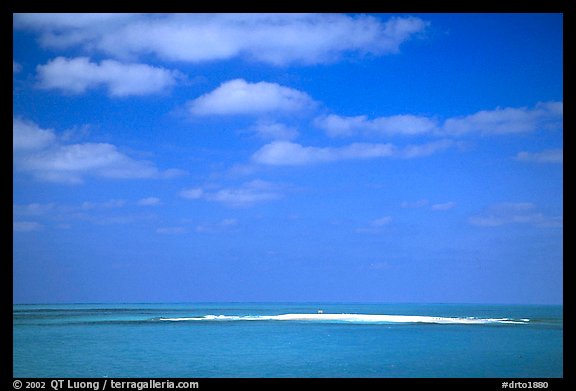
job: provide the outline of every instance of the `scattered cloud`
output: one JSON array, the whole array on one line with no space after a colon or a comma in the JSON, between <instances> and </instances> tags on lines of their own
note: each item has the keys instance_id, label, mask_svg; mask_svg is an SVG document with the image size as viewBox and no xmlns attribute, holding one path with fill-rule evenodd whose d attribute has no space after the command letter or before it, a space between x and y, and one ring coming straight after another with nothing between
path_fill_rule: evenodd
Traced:
<instances>
[{"instance_id":1,"label":"scattered cloud","mask_svg":"<svg viewBox=\"0 0 576 391\"><path fill-rule=\"evenodd\" d=\"M379 271L384 270L388 270L393 268L393 266L391 263L384 261L382 262L374 262L369 264L368 267L369 269L373 270L377 270Z\"/></svg>"},{"instance_id":2,"label":"scattered cloud","mask_svg":"<svg viewBox=\"0 0 576 391\"><path fill-rule=\"evenodd\" d=\"M43 226L40 223L31 221L15 221L17 222L13 222L13 232L31 232L40 230Z\"/></svg>"},{"instance_id":3,"label":"scattered cloud","mask_svg":"<svg viewBox=\"0 0 576 391\"><path fill-rule=\"evenodd\" d=\"M561 128L563 119L563 102L540 102L532 108L498 108L494 110L482 111L476 113L468 116L457 118L453 118L446 120L443 126L443 134L458 136L473 133L479 133L483 135L501 135L531 132L541 128Z\"/></svg>"},{"instance_id":4,"label":"scattered cloud","mask_svg":"<svg viewBox=\"0 0 576 391\"><path fill-rule=\"evenodd\" d=\"M20 64L13 60L13 74L18 73L22 70L22 66Z\"/></svg>"},{"instance_id":5,"label":"scattered cloud","mask_svg":"<svg viewBox=\"0 0 576 391\"><path fill-rule=\"evenodd\" d=\"M370 222L367 226L356 229L356 232L360 233L377 234L383 232L383 227L384 227L392 223L393 219L391 216L385 216L374 220Z\"/></svg>"},{"instance_id":6,"label":"scattered cloud","mask_svg":"<svg viewBox=\"0 0 576 391\"><path fill-rule=\"evenodd\" d=\"M219 222L211 224L200 224L196 226L195 231L201 233L216 233L220 232L227 231L238 225L238 220L233 218L226 218Z\"/></svg>"},{"instance_id":7,"label":"scattered cloud","mask_svg":"<svg viewBox=\"0 0 576 391\"><path fill-rule=\"evenodd\" d=\"M525 162L546 163L556 163L563 164L563 149L550 149L537 152L519 152L516 156L516 160Z\"/></svg>"},{"instance_id":8,"label":"scattered cloud","mask_svg":"<svg viewBox=\"0 0 576 391\"><path fill-rule=\"evenodd\" d=\"M13 216L39 216L44 215L51 212L59 207L56 203L32 203L24 205L18 204L13 204Z\"/></svg>"},{"instance_id":9,"label":"scattered cloud","mask_svg":"<svg viewBox=\"0 0 576 391\"><path fill-rule=\"evenodd\" d=\"M21 160L19 165L22 170L32 173L38 180L68 183L82 183L85 176L121 179L152 178L164 176L152 163L145 161L140 161L132 159L118 151L117 147L111 144L103 143L84 143L86 144L59 145L36 154L32 154Z\"/></svg>"},{"instance_id":10,"label":"scattered cloud","mask_svg":"<svg viewBox=\"0 0 576 391\"><path fill-rule=\"evenodd\" d=\"M401 202L400 207L406 209L417 209L424 208L429 206L429 209L433 211L443 211L448 210L454 208L456 204L453 202L440 203L430 204L430 202L427 198L414 201L405 201Z\"/></svg>"},{"instance_id":11,"label":"scattered cloud","mask_svg":"<svg viewBox=\"0 0 576 391\"><path fill-rule=\"evenodd\" d=\"M186 227L178 226L172 226L170 227L161 227L156 229L156 233L160 234L169 235L178 235L188 233L188 229Z\"/></svg>"},{"instance_id":12,"label":"scattered cloud","mask_svg":"<svg viewBox=\"0 0 576 391\"><path fill-rule=\"evenodd\" d=\"M286 125L282 123L275 122L269 121L260 121L248 130L258 135L260 138L270 140L292 140L298 137L299 133L297 129Z\"/></svg>"},{"instance_id":13,"label":"scattered cloud","mask_svg":"<svg viewBox=\"0 0 576 391\"><path fill-rule=\"evenodd\" d=\"M122 199L112 199L105 201L87 201L77 204L60 204L52 202L46 203L13 204L13 215L21 217L33 217L51 216L59 219L63 217L76 217L81 215L77 213L90 212L104 212L112 210L134 206L144 206L161 205L160 199L154 197L150 197L134 201L130 201Z\"/></svg>"},{"instance_id":14,"label":"scattered cloud","mask_svg":"<svg viewBox=\"0 0 576 391\"><path fill-rule=\"evenodd\" d=\"M379 117L370 120L365 115L350 117L345 117L332 114L324 116L317 117L314 122L315 126L324 130L330 137L359 135L372 136L415 135L430 134L438 131L438 126L436 121L427 117L410 115L398 115L386 117Z\"/></svg>"},{"instance_id":15,"label":"scattered cloud","mask_svg":"<svg viewBox=\"0 0 576 391\"><path fill-rule=\"evenodd\" d=\"M325 147L306 147L296 143L285 141L275 141L264 146L260 149L252 156L252 160L258 164L273 165L305 165L350 159L392 156L395 152L396 148L391 144L352 144L348 146L339 148Z\"/></svg>"},{"instance_id":16,"label":"scattered cloud","mask_svg":"<svg viewBox=\"0 0 576 391\"><path fill-rule=\"evenodd\" d=\"M41 129L38 125L31 121L29 121L19 118L13 118L13 149L16 151L22 151L39 150L48 147L56 141L56 137L54 131L51 129Z\"/></svg>"},{"instance_id":17,"label":"scattered cloud","mask_svg":"<svg viewBox=\"0 0 576 391\"><path fill-rule=\"evenodd\" d=\"M562 129L563 113L563 102L539 102L532 108L497 108L493 110L485 110L466 116L446 119L441 123L437 119L424 116L408 115L397 115L370 119L365 115L345 117L332 114L317 117L314 121L315 126L325 131L329 137L359 136L430 135L441 136L463 136L469 134L496 135L513 134L531 132L541 128L546 129Z\"/></svg>"},{"instance_id":18,"label":"scattered cloud","mask_svg":"<svg viewBox=\"0 0 576 391\"><path fill-rule=\"evenodd\" d=\"M540 227L562 227L563 223L563 216L547 216L538 211L537 207L532 203L499 203L491 206L481 214L469 218L469 223L473 225L484 227L494 227L512 224L525 224Z\"/></svg>"},{"instance_id":19,"label":"scattered cloud","mask_svg":"<svg viewBox=\"0 0 576 391\"><path fill-rule=\"evenodd\" d=\"M177 80L182 79L183 75L176 71L172 71L143 64L124 64L114 60L104 60L99 64L92 62L86 57L80 57L69 59L62 57L57 57L46 64L37 66L37 77L39 81L39 87L45 89L53 89L72 94L81 94L87 90L104 86L107 90L109 95L113 97L121 97L153 94L165 91L176 84Z\"/></svg>"},{"instance_id":20,"label":"scattered cloud","mask_svg":"<svg viewBox=\"0 0 576 391\"><path fill-rule=\"evenodd\" d=\"M159 198L155 197L147 197L149 198L144 198L137 201L137 205L142 206L156 206L161 205L161 201Z\"/></svg>"},{"instance_id":21,"label":"scattered cloud","mask_svg":"<svg viewBox=\"0 0 576 391\"><path fill-rule=\"evenodd\" d=\"M299 112L314 107L315 103L306 93L274 83L264 82L251 83L241 79L235 79L223 83L214 90L188 102L187 105L190 113L195 116L218 115L257 115L273 113L290 113Z\"/></svg>"},{"instance_id":22,"label":"scattered cloud","mask_svg":"<svg viewBox=\"0 0 576 391\"><path fill-rule=\"evenodd\" d=\"M436 211L443 211L452 209L457 205L453 202L447 202L445 203L439 203L431 205L431 210Z\"/></svg>"},{"instance_id":23,"label":"scattered cloud","mask_svg":"<svg viewBox=\"0 0 576 391\"><path fill-rule=\"evenodd\" d=\"M269 182L261 180L253 180L244 183L238 187L234 187L214 189L193 188L184 190L179 193L180 196L187 199L201 199L218 202L231 206L237 207L250 206L256 203L278 199L282 197L281 189L279 185Z\"/></svg>"},{"instance_id":24,"label":"scattered cloud","mask_svg":"<svg viewBox=\"0 0 576 391\"><path fill-rule=\"evenodd\" d=\"M42 227L47 226L58 228L70 228L72 222L85 222L102 225L111 224L129 224L147 221L156 219L154 215L142 213L133 207L141 206L141 201L131 201L119 199L112 199L105 201L86 201L76 204L62 204L53 202L47 203L13 204L13 215L15 219L24 221L35 220L42 223ZM131 208L132 214L125 212Z\"/></svg>"},{"instance_id":25,"label":"scattered cloud","mask_svg":"<svg viewBox=\"0 0 576 391\"><path fill-rule=\"evenodd\" d=\"M319 14L69 14L14 14L14 28L36 31L40 34L40 43L45 47L57 49L79 48L87 52L97 51L120 59L131 58L152 54L163 60L198 63L207 61L226 60L238 57L277 66L293 64L313 64L333 62L347 55L383 55L397 53L402 44L426 30L430 23L416 17L392 17L385 21L369 15Z\"/></svg>"},{"instance_id":26,"label":"scattered cloud","mask_svg":"<svg viewBox=\"0 0 576 391\"><path fill-rule=\"evenodd\" d=\"M441 152L453 147L457 147L461 145L461 144L452 140L446 139L436 141L422 144L417 144L409 145L405 147L398 152L397 157L407 159L424 157L432 155L438 152Z\"/></svg>"},{"instance_id":27,"label":"scattered cloud","mask_svg":"<svg viewBox=\"0 0 576 391\"><path fill-rule=\"evenodd\" d=\"M259 202L279 199L283 196L280 192L279 186L270 182L259 180L252 180L254 181L247 182L236 188L224 188L208 195L208 199L233 206L248 206Z\"/></svg>"},{"instance_id":28,"label":"scattered cloud","mask_svg":"<svg viewBox=\"0 0 576 391\"><path fill-rule=\"evenodd\" d=\"M96 209L110 209L121 208L127 205L127 204L126 200L120 200L115 199L104 202L94 202L86 201L82 203L81 208L81 209L85 210Z\"/></svg>"},{"instance_id":29,"label":"scattered cloud","mask_svg":"<svg viewBox=\"0 0 576 391\"><path fill-rule=\"evenodd\" d=\"M355 143L340 147L307 147L296 143L285 141L276 141L265 145L253 154L252 159L255 163L266 165L305 165L338 161L345 160L366 159L388 157L409 159L426 156L445 150L454 145L454 142L450 140L442 140L434 142L418 145L409 145L401 148L389 143L383 144Z\"/></svg>"},{"instance_id":30,"label":"scattered cloud","mask_svg":"<svg viewBox=\"0 0 576 391\"><path fill-rule=\"evenodd\" d=\"M195 199L201 199L204 195L204 190L201 188L191 188L181 191L179 194L182 198L194 200Z\"/></svg>"},{"instance_id":31,"label":"scattered cloud","mask_svg":"<svg viewBox=\"0 0 576 391\"><path fill-rule=\"evenodd\" d=\"M429 201L426 199L419 199L421 200L413 201L404 201L400 204L401 208L407 208L411 209L420 208L428 205Z\"/></svg>"},{"instance_id":32,"label":"scattered cloud","mask_svg":"<svg viewBox=\"0 0 576 391\"><path fill-rule=\"evenodd\" d=\"M390 224L392 221L392 217L390 216L386 216L375 220L371 222L371 225L375 227L379 227Z\"/></svg>"},{"instance_id":33,"label":"scattered cloud","mask_svg":"<svg viewBox=\"0 0 576 391\"><path fill-rule=\"evenodd\" d=\"M181 170L172 169L161 171L152 162L133 159L118 150L115 145L107 143L88 143L64 144L51 129L43 129L33 122L17 118L13 118L13 134L14 168L19 171L27 172L38 180L43 181L74 184L82 183L87 176L121 179L156 178L169 178L183 174Z\"/></svg>"}]
</instances>

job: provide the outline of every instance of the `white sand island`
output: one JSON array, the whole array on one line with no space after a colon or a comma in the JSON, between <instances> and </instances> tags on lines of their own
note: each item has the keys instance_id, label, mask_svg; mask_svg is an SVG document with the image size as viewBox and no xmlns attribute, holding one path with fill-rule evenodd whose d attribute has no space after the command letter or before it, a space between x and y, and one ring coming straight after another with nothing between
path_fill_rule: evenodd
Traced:
<instances>
[{"instance_id":1,"label":"white sand island","mask_svg":"<svg viewBox=\"0 0 576 391\"><path fill-rule=\"evenodd\" d=\"M200 317L162 318L159 320L168 321L317 321L347 322L370 323L421 323L444 324L479 324L502 323L522 324L528 322L528 319L490 318L472 318L420 316L404 315L362 314L334 314L317 312L312 314L306 313L285 314L266 316L252 316L216 315L207 315Z\"/></svg>"}]
</instances>

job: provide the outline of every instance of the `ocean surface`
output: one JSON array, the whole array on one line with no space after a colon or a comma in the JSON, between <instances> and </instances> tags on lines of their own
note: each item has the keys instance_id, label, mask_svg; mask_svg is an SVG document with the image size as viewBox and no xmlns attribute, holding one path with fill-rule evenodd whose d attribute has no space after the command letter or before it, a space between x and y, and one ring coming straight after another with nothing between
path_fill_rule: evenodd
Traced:
<instances>
[{"instance_id":1,"label":"ocean surface","mask_svg":"<svg viewBox=\"0 0 576 391\"><path fill-rule=\"evenodd\" d=\"M62 305L13 305L13 377L49 377L242 378L341 378L547 378L563 376L563 319L561 306L531 306L428 304L364 304L191 303L187 304L84 304Z\"/></svg>"}]
</instances>

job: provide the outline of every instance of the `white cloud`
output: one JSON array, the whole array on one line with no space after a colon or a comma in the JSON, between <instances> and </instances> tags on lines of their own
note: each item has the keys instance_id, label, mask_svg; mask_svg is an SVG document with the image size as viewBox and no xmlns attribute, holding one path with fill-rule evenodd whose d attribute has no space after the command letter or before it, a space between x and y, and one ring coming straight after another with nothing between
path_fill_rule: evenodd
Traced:
<instances>
[{"instance_id":1,"label":"white cloud","mask_svg":"<svg viewBox=\"0 0 576 391\"><path fill-rule=\"evenodd\" d=\"M196 232L205 233L216 233L226 231L231 229L238 224L238 220L233 218L226 218L219 222L211 224L200 224L195 227Z\"/></svg>"},{"instance_id":2,"label":"white cloud","mask_svg":"<svg viewBox=\"0 0 576 391\"><path fill-rule=\"evenodd\" d=\"M42 149L54 143L56 139L53 129L41 129L38 125L31 121L29 121L19 118L13 118L13 149L16 151L37 150Z\"/></svg>"},{"instance_id":3,"label":"white cloud","mask_svg":"<svg viewBox=\"0 0 576 391\"><path fill-rule=\"evenodd\" d=\"M24 216L37 216L44 215L58 208L58 205L54 203L48 203L44 204L38 203L30 203L32 204L23 205L17 204L13 204L13 215Z\"/></svg>"},{"instance_id":4,"label":"white cloud","mask_svg":"<svg viewBox=\"0 0 576 391\"><path fill-rule=\"evenodd\" d=\"M110 22L126 23L134 15L130 14L102 13L23 13L19 14L14 14L14 24L16 28L30 28L43 31L63 31L69 29L96 27L104 25L110 25ZM59 37L53 37L56 39Z\"/></svg>"},{"instance_id":5,"label":"white cloud","mask_svg":"<svg viewBox=\"0 0 576 391\"><path fill-rule=\"evenodd\" d=\"M80 208L84 210L103 209L111 209L120 208L124 207L127 203L125 200L117 199L113 199L105 202L95 202L87 201L83 202Z\"/></svg>"},{"instance_id":6,"label":"white cloud","mask_svg":"<svg viewBox=\"0 0 576 391\"><path fill-rule=\"evenodd\" d=\"M443 211L448 210L454 208L456 204L454 202L438 203L430 205L430 202L427 198L414 201L405 201L401 202L400 207L406 209L417 209L426 207L430 206L430 210L437 211Z\"/></svg>"},{"instance_id":7,"label":"white cloud","mask_svg":"<svg viewBox=\"0 0 576 391\"><path fill-rule=\"evenodd\" d=\"M142 206L156 206L161 204L161 200L159 198L155 197L147 197L149 198L144 198L137 201L137 205Z\"/></svg>"},{"instance_id":8,"label":"white cloud","mask_svg":"<svg viewBox=\"0 0 576 391\"><path fill-rule=\"evenodd\" d=\"M516 155L516 159L520 161L528 162L543 163L563 163L563 149L550 149L537 152L520 152Z\"/></svg>"},{"instance_id":9,"label":"white cloud","mask_svg":"<svg viewBox=\"0 0 576 391\"><path fill-rule=\"evenodd\" d=\"M374 234L378 234L384 232L383 227L389 225L394 219L390 216L385 216L374 220L370 222L367 226L356 229L356 232L361 233Z\"/></svg>"},{"instance_id":10,"label":"white cloud","mask_svg":"<svg viewBox=\"0 0 576 391\"><path fill-rule=\"evenodd\" d=\"M268 165L304 165L332 161L337 159L338 151L333 148L305 147L296 143L285 141L275 141L264 146L252 155L252 160L257 163Z\"/></svg>"},{"instance_id":11,"label":"white cloud","mask_svg":"<svg viewBox=\"0 0 576 391\"><path fill-rule=\"evenodd\" d=\"M14 118L13 123L13 132L14 166L15 170L30 173L38 180L65 183L82 183L86 176L123 179L136 178L168 178L182 174L182 171L173 169L161 171L151 162L133 159L119 151L116 146L108 143L87 143L65 144L57 138L53 131L41 129L38 125L30 121Z\"/></svg>"},{"instance_id":12,"label":"white cloud","mask_svg":"<svg viewBox=\"0 0 576 391\"><path fill-rule=\"evenodd\" d=\"M337 148L329 147L305 147L299 144L290 142L279 141L268 144L263 147L253 155L253 160L260 164L277 165L302 165L343 160L372 158L393 156L396 152L396 147L391 144L374 144L356 143L346 146Z\"/></svg>"},{"instance_id":13,"label":"white cloud","mask_svg":"<svg viewBox=\"0 0 576 391\"><path fill-rule=\"evenodd\" d=\"M563 216L547 216L537 210L536 206L532 203L499 203L491 206L486 210L480 214L469 218L469 223L473 225L484 227L494 227L512 224L525 224L540 227L562 227L563 223Z\"/></svg>"},{"instance_id":14,"label":"white cloud","mask_svg":"<svg viewBox=\"0 0 576 391\"><path fill-rule=\"evenodd\" d=\"M420 208L428 205L429 201L426 199L419 199L421 200L413 201L404 201L400 204L401 208L406 208L411 209Z\"/></svg>"},{"instance_id":15,"label":"white cloud","mask_svg":"<svg viewBox=\"0 0 576 391\"><path fill-rule=\"evenodd\" d=\"M43 226L40 224L36 222L28 221L15 221L17 222L13 222L13 232L31 232L40 230Z\"/></svg>"},{"instance_id":16,"label":"white cloud","mask_svg":"<svg viewBox=\"0 0 576 391\"><path fill-rule=\"evenodd\" d=\"M315 126L324 130L330 137L357 136L429 135L460 136L476 133L484 135L499 135L531 132L540 129L561 129L563 118L563 102L539 102L532 108L498 108L494 110L485 110L466 116L447 119L442 123L433 118L408 114L370 119L365 115L346 117L333 114L317 117L314 122Z\"/></svg>"},{"instance_id":17,"label":"white cloud","mask_svg":"<svg viewBox=\"0 0 576 391\"><path fill-rule=\"evenodd\" d=\"M163 175L151 162L134 160L118 151L115 145L104 143L87 143L83 144L60 145L28 156L20 161L21 170L31 172L39 179L48 181L78 183L82 182L84 176L89 175L108 178L155 178Z\"/></svg>"},{"instance_id":18,"label":"white cloud","mask_svg":"<svg viewBox=\"0 0 576 391\"><path fill-rule=\"evenodd\" d=\"M390 224L392 221L392 217L390 216L386 216L375 220L371 222L371 225L375 227L379 227Z\"/></svg>"},{"instance_id":19,"label":"white cloud","mask_svg":"<svg viewBox=\"0 0 576 391\"><path fill-rule=\"evenodd\" d=\"M218 202L231 206L250 206L256 203L278 199L282 197L281 190L279 186L273 183L261 180L253 180L242 184L238 187L233 187L214 189L193 188L181 191L179 195L184 198L189 199L201 199Z\"/></svg>"},{"instance_id":20,"label":"white cloud","mask_svg":"<svg viewBox=\"0 0 576 391\"><path fill-rule=\"evenodd\" d=\"M93 224L129 224L140 221L148 221L156 219L154 215L141 213L141 212L130 214L122 214L127 207L142 205L139 201L129 201L121 199L112 199L105 201L86 201L76 204L43 203L17 204L13 204L13 215L16 220L36 220L42 222L51 222L53 227L72 227L71 222L87 222Z\"/></svg>"},{"instance_id":21,"label":"white cloud","mask_svg":"<svg viewBox=\"0 0 576 391\"><path fill-rule=\"evenodd\" d=\"M173 86L183 76L178 72L142 64L124 64L114 60L104 60L99 64L91 62L88 57L80 57L69 59L62 57L57 57L46 64L37 66L37 75L39 82L39 87L45 89L56 89L67 93L78 94L86 92L86 90L102 86L106 87L109 95L115 97L122 97L134 95L147 95L162 92Z\"/></svg>"},{"instance_id":22,"label":"white cloud","mask_svg":"<svg viewBox=\"0 0 576 391\"><path fill-rule=\"evenodd\" d=\"M374 262L369 264L368 267L369 269L374 270L379 270L377 271L383 270L387 270L393 268L393 265L388 262L384 261L385 262Z\"/></svg>"},{"instance_id":23,"label":"white cloud","mask_svg":"<svg viewBox=\"0 0 576 391\"><path fill-rule=\"evenodd\" d=\"M458 118L453 118L446 120L443 126L443 133L457 136L472 133L479 133L485 135L499 135L532 132L540 128L561 128L563 119L563 102L539 102L533 109L525 108L498 108L494 110L481 111L471 115Z\"/></svg>"},{"instance_id":24,"label":"white cloud","mask_svg":"<svg viewBox=\"0 0 576 391\"><path fill-rule=\"evenodd\" d=\"M170 227L161 227L157 229L156 228L156 233L160 234L171 235L175 235L184 234L188 232L188 230L186 227L178 226L172 226Z\"/></svg>"},{"instance_id":25,"label":"white cloud","mask_svg":"<svg viewBox=\"0 0 576 391\"><path fill-rule=\"evenodd\" d=\"M179 194L182 198L189 199L198 199L202 198L204 194L204 190L201 188L190 188L192 189L187 189L180 192Z\"/></svg>"},{"instance_id":26,"label":"white cloud","mask_svg":"<svg viewBox=\"0 0 576 391\"><path fill-rule=\"evenodd\" d=\"M355 143L340 147L307 147L296 143L285 141L277 141L267 144L253 154L252 159L255 163L267 165L305 165L345 160L366 159L387 157L402 158L407 158L407 159L427 156L454 146L454 142L447 140L440 140L440 141L419 145L411 145L401 148L389 143L385 144Z\"/></svg>"},{"instance_id":27,"label":"white cloud","mask_svg":"<svg viewBox=\"0 0 576 391\"><path fill-rule=\"evenodd\" d=\"M447 139L443 139L437 141L421 144L408 145L398 152L398 157L406 159L416 158L429 156L438 152L440 152L456 146L456 147L461 144Z\"/></svg>"},{"instance_id":28,"label":"white cloud","mask_svg":"<svg viewBox=\"0 0 576 391\"><path fill-rule=\"evenodd\" d=\"M384 21L373 16L333 14L14 14L14 28L39 31L41 44L47 47L59 49L78 47L88 52L98 51L120 58L132 58L142 55L152 54L162 59L172 61L198 62L224 60L240 57L273 65L312 64L331 62L350 54L363 54L381 55L397 53L403 43L425 30L429 23L417 17L394 17Z\"/></svg>"},{"instance_id":29,"label":"white cloud","mask_svg":"<svg viewBox=\"0 0 576 391\"><path fill-rule=\"evenodd\" d=\"M266 121L260 121L249 129L249 130L256 133L259 137L263 139L280 140L291 140L297 138L299 134L298 130L296 128L290 127L282 123Z\"/></svg>"},{"instance_id":30,"label":"white cloud","mask_svg":"<svg viewBox=\"0 0 576 391\"><path fill-rule=\"evenodd\" d=\"M251 83L241 79L235 79L223 83L214 90L199 97L187 103L190 113L197 116L212 115L256 115L272 113L292 113L302 111L312 107L316 104L306 93L274 83L263 82Z\"/></svg>"},{"instance_id":31,"label":"white cloud","mask_svg":"<svg viewBox=\"0 0 576 391\"><path fill-rule=\"evenodd\" d=\"M13 74L20 72L22 70L22 66L20 64L13 60Z\"/></svg>"},{"instance_id":32,"label":"white cloud","mask_svg":"<svg viewBox=\"0 0 576 391\"><path fill-rule=\"evenodd\" d=\"M429 134L437 131L437 122L427 117L410 115L398 115L386 117L380 117L370 120L365 115L352 117L346 117L330 114L330 115L318 117L314 122L317 127L325 130L328 135L333 137L340 136L351 136L359 134L368 136L375 135L385 136L400 135L416 135Z\"/></svg>"},{"instance_id":33,"label":"white cloud","mask_svg":"<svg viewBox=\"0 0 576 391\"><path fill-rule=\"evenodd\" d=\"M431 209L435 211L442 211L449 210L455 207L457 205L453 202L448 202L444 203L439 203L431 205Z\"/></svg>"}]
</instances>

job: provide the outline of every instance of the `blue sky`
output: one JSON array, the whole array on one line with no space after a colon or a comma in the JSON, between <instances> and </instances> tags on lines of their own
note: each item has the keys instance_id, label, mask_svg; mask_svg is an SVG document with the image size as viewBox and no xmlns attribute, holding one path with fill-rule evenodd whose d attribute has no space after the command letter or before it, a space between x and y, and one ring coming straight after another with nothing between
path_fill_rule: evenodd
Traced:
<instances>
[{"instance_id":1,"label":"blue sky","mask_svg":"<svg viewBox=\"0 0 576 391\"><path fill-rule=\"evenodd\" d=\"M13 247L14 303L101 302L279 301L562 303L563 243L563 20L561 14L379 14L375 15L157 14L14 14L13 91Z\"/></svg>"}]
</instances>

